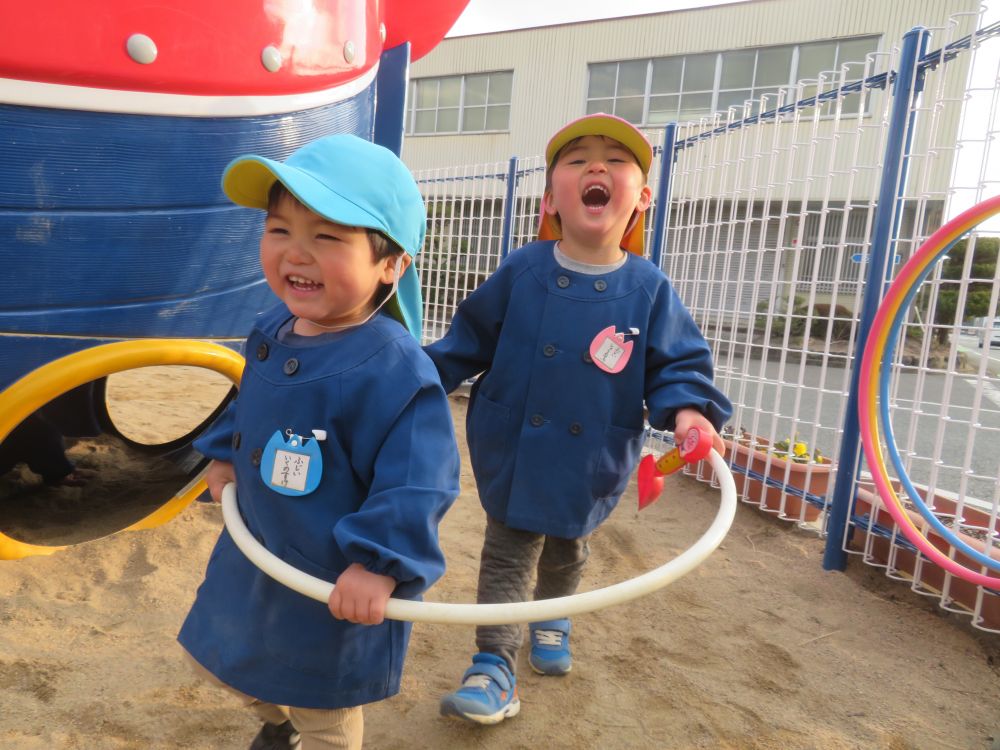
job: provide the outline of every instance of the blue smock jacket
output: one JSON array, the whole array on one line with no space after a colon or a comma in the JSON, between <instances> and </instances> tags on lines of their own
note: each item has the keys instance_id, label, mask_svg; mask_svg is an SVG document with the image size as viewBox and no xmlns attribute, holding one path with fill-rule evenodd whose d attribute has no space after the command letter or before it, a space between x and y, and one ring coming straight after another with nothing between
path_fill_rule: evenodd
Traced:
<instances>
[{"instance_id":1,"label":"blue smock jacket","mask_svg":"<svg viewBox=\"0 0 1000 750\"><path fill-rule=\"evenodd\" d=\"M511 527L566 538L582 537L597 527L614 508L639 460L644 428L644 401L654 428L672 430L676 411L686 406L698 409L719 429L732 413L731 403L713 384L713 368L709 346L664 274L649 261L630 254L623 266L604 275L587 275L563 268L554 258L553 242L534 242L516 251L459 306L446 336L425 348L438 369L446 392L455 389L463 380L482 372L473 389L467 416L467 440L481 501L487 514ZM632 353L623 370L613 375L594 365L589 352L592 340L611 324L633 342Z\"/></svg>"},{"instance_id":2,"label":"blue smock jacket","mask_svg":"<svg viewBox=\"0 0 1000 750\"><path fill-rule=\"evenodd\" d=\"M271 552L304 572L332 582L353 562L399 581L393 596L414 599L444 573L444 559L438 544L438 523L458 494L458 455L448 402L433 366L409 332L385 314L320 346L289 346L274 337L290 315L284 305L266 314L247 340L247 362L237 400L196 446L205 456L234 463L240 510L249 531ZM205 579L178 638L194 658L225 683L264 702L310 708L335 708L359 705L398 693L410 624L388 620L374 627L334 619L325 605L278 584L246 559L224 529L208 562ZM261 479L261 453L276 430L311 437L313 428L327 430L326 439L318 444L323 456L319 487L304 496L287 496L274 491Z\"/></svg>"}]
</instances>

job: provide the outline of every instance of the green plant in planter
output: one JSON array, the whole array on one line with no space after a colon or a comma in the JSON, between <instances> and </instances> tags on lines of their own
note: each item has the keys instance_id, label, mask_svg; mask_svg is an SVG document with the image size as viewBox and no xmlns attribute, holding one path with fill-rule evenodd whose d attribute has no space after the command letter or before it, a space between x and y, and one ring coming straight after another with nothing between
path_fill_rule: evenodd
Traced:
<instances>
[{"instance_id":1,"label":"green plant in planter","mask_svg":"<svg viewBox=\"0 0 1000 750\"><path fill-rule=\"evenodd\" d=\"M822 464L829 463L829 459L822 455L818 448L814 449L811 456L807 442L799 440L797 433L793 438L784 439L773 444L771 451L774 455L796 463L803 464L813 463Z\"/></svg>"},{"instance_id":2,"label":"green plant in planter","mask_svg":"<svg viewBox=\"0 0 1000 750\"><path fill-rule=\"evenodd\" d=\"M773 443L758 438L741 426L738 430L726 425L721 433L723 438L765 453L769 452L779 458L801 464L830 464L830 459L823 455L819 448L814 448L811 455L808 444L804 441L800 440L797 433L791 438L787 438Z\"/></svg>"}]
</instances>

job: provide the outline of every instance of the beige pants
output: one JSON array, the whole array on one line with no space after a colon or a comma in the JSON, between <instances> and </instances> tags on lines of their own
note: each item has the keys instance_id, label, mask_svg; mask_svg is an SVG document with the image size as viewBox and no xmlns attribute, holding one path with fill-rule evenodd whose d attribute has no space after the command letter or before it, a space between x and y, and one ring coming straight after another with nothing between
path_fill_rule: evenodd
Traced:
<instances>
[{"instance_id":1,"label":"beige pants","mask_svg":"<svg viewBox=\"0 0 1000 750\"><path fill-rule=\"evenodd\" d=\"M301 736L301 750L326 750L333 748L344 750L358 750L362 749L363 729L363 715L361 706L338 709L310 709L276 705L262 702L225 684L193 658L187 651L183 650L185 659L197 675L237 697L243 705L252 709L263 721L278 725L289 719Z\"/></svg>"}]
</instances>

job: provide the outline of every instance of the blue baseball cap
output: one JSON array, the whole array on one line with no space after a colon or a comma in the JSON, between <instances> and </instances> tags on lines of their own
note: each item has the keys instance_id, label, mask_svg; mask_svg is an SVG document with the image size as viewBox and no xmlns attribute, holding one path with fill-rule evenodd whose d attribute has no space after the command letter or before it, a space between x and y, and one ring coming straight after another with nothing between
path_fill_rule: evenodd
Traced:
<instances>
[{"instance_id":1,"label":"blue baseball cap","mask_svg":"<svg viewBox=\"0 0 1000 750\"><path fill-rule=\"evenodd\" d=\"M342 225L375 229L390 238L411 256L416 256L422 246L426 229L426 212L423 199L409 170L392 151L351 134L338 134L320 138L303 146L281 162L250 154L237 157L226 167L222 179L223 192L237 205L267 210L269 192L275 181L279 181L304 205L316 214ZM422 296L414 263L410 265L399 280L397 291L384 308L405 326L419 342L422 330Z\"/></svg>"}]
</instances>

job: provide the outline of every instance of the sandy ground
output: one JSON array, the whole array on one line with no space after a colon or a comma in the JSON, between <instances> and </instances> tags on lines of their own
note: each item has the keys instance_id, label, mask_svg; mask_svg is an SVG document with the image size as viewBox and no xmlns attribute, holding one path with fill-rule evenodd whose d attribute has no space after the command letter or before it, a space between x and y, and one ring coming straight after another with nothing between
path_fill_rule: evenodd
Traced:
<instances>
[{"instance_id":1,"label":"sandy ground","mask_svg":"<svg viewBox=\"0 0 1000 750\"><path fill-rule=\"evenodd\" d=\"M975 631L964 618L949 614L856 560L845 574L822 571L823 541L743 505L726 540L702 568L645 599L574 619L574 672L563 678L539 677L520 661L522 714L494 728L473 727L437 716L437 698L457 685L474 646L470 627L416 625L401 695L365 709L367 749L451 748L653 748L885 748L990 748L1000 732L1000 638ZM245 749L257 728L256 720L225 696L194 678L183 664L174 638L193 597L221 523L219 507L197 502L172 521L154 530L122 533L71 547L50 556L0 562L0 749ZM669 478L662 500L637 515L634 484L613 516L595 535L583 588L590 589L629 578L671 559L704 531L718 508L718 492L687 477ZM450 568L428 600L473 601L483 518L466 459L463 465L462 494L441 528ZM159 412L141 375L116 396L116 413L146 424L167 423L200 400L212 407L219 391L181 381L164 390ZM461 445L465 401L452 401Z\"/></svg>"}]
</instances>

